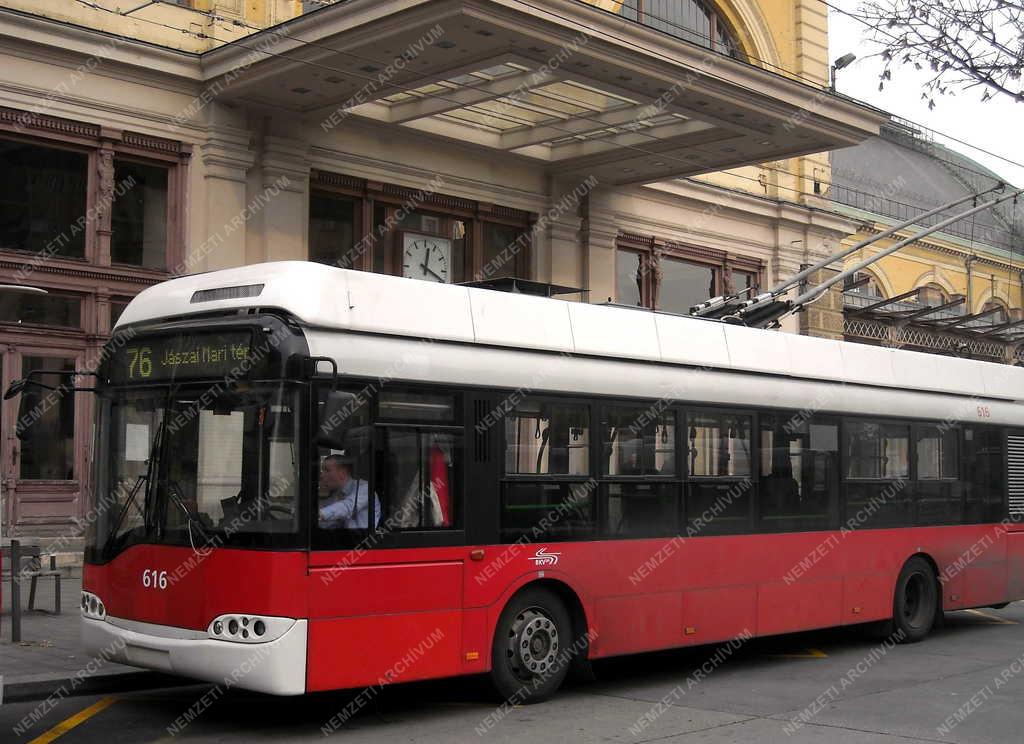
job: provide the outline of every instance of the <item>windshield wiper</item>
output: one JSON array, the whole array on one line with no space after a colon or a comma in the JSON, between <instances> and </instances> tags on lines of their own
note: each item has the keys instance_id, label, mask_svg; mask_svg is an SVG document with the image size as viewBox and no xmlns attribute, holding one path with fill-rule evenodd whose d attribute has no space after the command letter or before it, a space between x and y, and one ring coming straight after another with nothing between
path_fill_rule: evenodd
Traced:
<instances>
[{"instance_id":1,"label":"windshield wiper","mask_svg":"<svg viewBox=\"0 0 1024 744\"><path fill-rule=\"evenodd\" d=\"M120 532L120 529L130 508L134 504L138 492L143 483L148 482L148 472L139 475L128 496L118 516L113 528L108 535L101 551L104 554L108 554L113 545L114 541ZM145 513L143 510L142 515L145 521Z\"/></svg>"},{"instance_id":2,"label":"windshield wiper","mask_svg":"<svg viewBox=\"0 0 1024 744\"><path fill-rule=\"evenodd\" d=\"M193 523L197 526L202 538L202 543L204 547L211 541L211 537L202 522L198 514L190 510L180 494L180 489L175 482L168 479L164 479L159 482L164 485L167 494L181 510L185 514L190 543L193 550L197 551L192 529Z\"/></svg>"}]
</instances>

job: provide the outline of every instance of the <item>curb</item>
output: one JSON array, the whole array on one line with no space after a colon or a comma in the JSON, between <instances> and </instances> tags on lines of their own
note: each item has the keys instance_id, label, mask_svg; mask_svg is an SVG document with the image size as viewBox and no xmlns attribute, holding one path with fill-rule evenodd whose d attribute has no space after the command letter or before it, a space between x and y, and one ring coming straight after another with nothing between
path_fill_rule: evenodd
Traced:
<instances>
[{"instance_id":1,"label":"curb","mask_svg":"<svg viewBox=\"0 0 1024 744\"><path fill-rule=\"evenodd\" d=\"M0 705L7 703L18 703L45 700L51 697L60 698L133 691L166 687L172 687L202 684L200 681L155 671L135 670L124 672L115 672L84 677L70 676L50 676L35 678L24 678L18 681L4 683L0 674Z\"/></svg>"}]
</instances>

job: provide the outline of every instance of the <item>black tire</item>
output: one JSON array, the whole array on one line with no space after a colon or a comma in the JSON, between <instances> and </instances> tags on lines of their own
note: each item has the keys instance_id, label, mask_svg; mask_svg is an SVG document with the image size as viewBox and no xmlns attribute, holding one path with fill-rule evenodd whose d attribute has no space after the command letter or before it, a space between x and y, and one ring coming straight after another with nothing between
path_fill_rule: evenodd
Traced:
<instances>
[{"instance_id":1,"label":"black tire","mask_svg":"<svg viewBox=\"0 0 1024 744\"><path fill-rule=\"evenodd\" d=\"M931 565L923 558L915 556L907 561L900 573L896 583L893 608L893 633L896 640L901 643L914 643L923 640L932 629L940 606L938 583Z\"/></svg>"},{"instance_id":2,"label":"black tire","mask_svg":"<svg viewBox=\"0 0 1024 744\"><path fill-rule=\"evenodd\" d=\"M994 604L996 605L990 605L989 608L997 610L1001 610L1006 608L1009 604L1008 602L1003 602L1005 603Z\"/></svg>"},{"instance_id":3,"label":"black tire","mask_svg":"<svg viewBox=\"0 0 1024 744\"><path fill-rule=\"evenodd\" d=\"M572 626L568 612L560 599L550 591L538 587L527 588L515 595L504 609L498 621L492 646L492 660L491 681L501 699L516 704L528 704L540 702L548 698L558 690L570 668L571 630Z\"/></svg>"}]
</instances>

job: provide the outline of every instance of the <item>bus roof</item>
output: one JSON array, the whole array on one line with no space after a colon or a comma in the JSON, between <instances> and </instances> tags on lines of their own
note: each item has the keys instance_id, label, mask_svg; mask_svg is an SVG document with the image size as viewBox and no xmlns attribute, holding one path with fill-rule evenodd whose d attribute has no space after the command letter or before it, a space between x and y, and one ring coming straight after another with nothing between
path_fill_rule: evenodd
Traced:
<instances>
[{"instance_id":1,"label":"bus roof","mask_svg":"<svg viewBox=\"0 0 1024 744\"><path fill-rule=\"evenodd\" d=\"M1024 385L1024 369L1015 366L817 338L776 331L747 328L711 320L420 281L299 261L256 264L176 278L146 289L131 302L118 320L117 328L212 312L256 307L281 309L310 327L580 355L617 358L962 395L1017 400Z\"/></svg>"}]
</instances>

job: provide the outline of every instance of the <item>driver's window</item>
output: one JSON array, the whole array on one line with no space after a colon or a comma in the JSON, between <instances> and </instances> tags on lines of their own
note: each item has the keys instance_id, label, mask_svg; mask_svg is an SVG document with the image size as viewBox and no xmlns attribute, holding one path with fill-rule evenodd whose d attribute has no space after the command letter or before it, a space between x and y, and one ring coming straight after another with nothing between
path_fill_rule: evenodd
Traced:
<instances>
[{"instance_id":1,"label":"driver's window","mask_svg":"<svg viewBox=\"0 0 1024 744\"><path fill-rule=\"evenodd\" d=\"M381 517L380 500L371 486L370 459L372 432L370 425L368 397L356 391L343 394L341 405L330 388L325 387L318 391L317 404L318 437L316 442L317 486L315 520L318 536L329 546L340 537L367 530L371 524L378 525Z\"/></svg>"}]
</instances>

